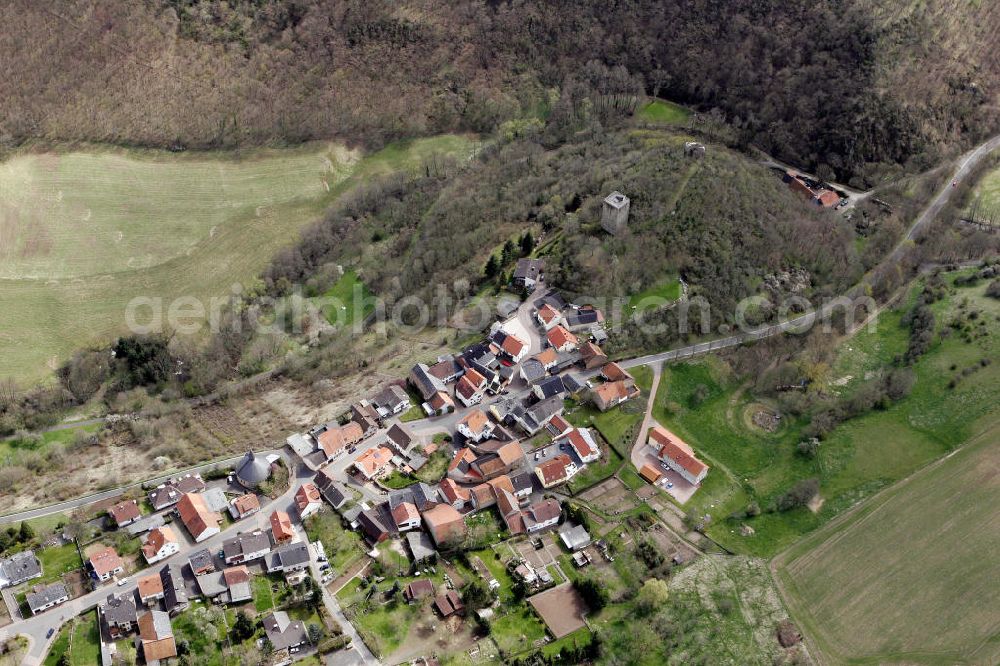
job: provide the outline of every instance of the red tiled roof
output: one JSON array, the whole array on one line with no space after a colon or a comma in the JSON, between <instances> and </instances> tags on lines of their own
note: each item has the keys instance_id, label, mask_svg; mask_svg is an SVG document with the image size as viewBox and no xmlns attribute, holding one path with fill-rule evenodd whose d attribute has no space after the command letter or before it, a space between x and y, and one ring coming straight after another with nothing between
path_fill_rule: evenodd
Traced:
<instances>
[{"instance_id":1,"label":"red tiled roof","mask_svg":"<svg viewBox=\"0 0 1000 666\"><path fill-rule=\"evenodd\" d=\"M502 344L502 350L512 357L517 357L522 351L525 346L525 343L515 336L510 334L507 334Z\"/></svg>"},{"instance_id":2,"label":"red tiled roof","mask_svg":"<svg viewBox=\"0 0 1000 666\"><path fill-rule=\"evenodd\" d=\"M609 381L619 381L628 379L632 379L632 376L615 362L611 362L602 367L601 374Z\"/></svg>"},{"instance_id":3,"label":"red tiled roof","mask_svg":"<svg viewBox=\"0 0 1000 666\"><path fill-rule=\"evenodd\" d=\"M357 422L352 421L341 427L330 428L319 435L318 440L319 445L322 449L328 458L333 456L343 449L362 440L365 432Z\"/></svg>"},{"instance_id":4,"label":"red tiled roof","mask_svg":"<svg viewBox=\"0 0 1000 666\"><path fill-rule=\"evenodd\" d=\"M547 332L547 339L550 345L555 348L562 348L565 344L578 345L578 340L576 336L560 325L558 325Z\"/></svg>"},{"instance_id":5,"label":"red tiled roof","mask_svg":"<svg viewBox=\"0 0 1000 666\"><path fill-rule=\"evenodd\" d=\"M414 520L419 521L420 515L415 505L409 502L402 502L395 507L391 512L397 527Z\"/></svg>"},{"instance_id":6,"label":"red tiled roof","mask_svg":"<svg viewBox=\"0 0 1000 666\"><path fill-rule=\"evenodd\" d=\"M163 594L164 590L162 580L159 574L151 574L153 575L142 576L137 579L137 585L140 598L143 599Z\"/></svg>"},{"instance_id":7,"label":"red tiled roof","mask_svg":"<svg viewBox=\"0 0 1000 666\"><path fill-rule=\"evenodd\" d=\"M489 421L487 415L481 409L474 409L467 416L460 421L460 423L466 425L471 432L475 434L482 433Z\"/></svg>"},{"instance_id":8,"label":"red tiled roof","mask_svg":"<svg viewBox=\"0 0 1000 666\"><path fill-rule=\"evenodd\" d=\"M659 455L661 459L669 459L682 467L690 474L696 477L709 468L707 465L699 460L692 454L686 451L675 443L671 442L663 446L660 450Z\"/></svg>"},{"instance_id":9,"label":"red tiled roof","mask_svg":"<svg viewBox=\"0 0 1000 666\"><path fill-rule=\"evenodd\" d=\"M592 342L588 341L581 346L580 351L582 358L590 358L596 356L604 356L604 354L600 347Z\"/></svg>"},{"instance_id":10,"label":"red tiled roof","mask_svg":"<svg viewBox=\"0 0 1000 666\"><path fill-rule=\"evenodd\" d=\"M446 406L454 407L454 401L446 392L438 391L431 396L429 403L435 411L439 410Z\"/></svg>"},{"instance_id":11,"label":"red tiled roof","mask_svg":"<svg viewBox=\"0 0 1000 666\"><path fill-rule=\"evenodd\" d=\"M448 471L451 471L460 466L463 462L470 463L476 458L474 452L467 448L463 448L457 451L449 465Z\"/></svg>"},{"instance_id":12,"label":"red tiled roof","mask_svg":"<svg viewBox=\"0 0 1000 666\"><path fill-rule=\"evenodd\" d=\"M355 466L362 470L368 477L374 476L381 469L391 460L392 454L390 450L384 447L380 446L366 451L355 461Z\"/></svg>"},{"instance_id":13,"label":"red tiled roof","mask_svg":"<svg viewBox=\"0 0 1000 666\"><path fill-rule=\"evenodd\" d=\"M567 478L568 474L566 466L571 460L565 454L561 454L535 468L540 471L545 485L551 484Z\"/></svg>"},{"instance_id":14,"label":"red tiled roof","mask_svg":"<svg viewBox=\"0 0 1000 666\"><path fill-rule=\"evenodd\" d=\"M534 357L540 363L547 368L555 364L558 359L558 352L553 348L548 348L543 351Z\"/></svg>"},{"instance_id":15,"label":"red tiled roof","mask_svg":"<svg viewBox=\"0 0 1000 666\"><path fill-rule=\"evenodd\" d=\"M237 584L249 582L250 576L248 569L245 565L240 565L225 569L223 572L223 576L226 584L230 587Z\"/></svg>"},{"instance_id":16,"label":"red tiled roof","mask_svg":"<svg viewBox=\"0 0 1000 666\"><path fill-rule=\"evenodd\" d=\"M549 304L547 303L538 310L538 317L547 324L560 316L559 311Z\"/></svg>"},{"instance_id":17,"label":"red tiled roof","mask_svg":"<svg viewBox=\"0 0 1000 666\"><path fill-rule=\"evenodd\" d=\"M468 489L458 486L452 479L446 478L440 482L440 490L443 493L449 504L453 503L457 501L468 502L470 498L470 492Z\"/></svg>"},{"instance_id":18,"label":"red tiled roof","mask_svg":"<svg viewBox=\"0 0 1000 666\"><path fill-rule=\"evenodd\" d=\"M584 436L580 428L575 428L568 433L567 438L575 450L578 456L582 459L598 452Z\"/></svg>"},{"instance_id":19,"label":"red tiled roof","mask_svg":"<svg viewBox=\"0 0 1000 666\"><path fill-rule=\"evenodd\" d=\"M295 500L297 507L300 511L304 509L313 503L321 503L321 496L319 490L313 483L307 482L302 485L295 493Z\"/></svg>"},{"instance_id":20,"label":"red tiled roof","mask_svg":"<svg viewBox=\"0 0 1000 666\"><path fill-rule=\"evenodd\" d=\"M217 527L221 521L220 515L209 510L202 495L188 493L183 495L177 505L180 517L184 525L193 536L197 537L211 527Z\"/></svg>"},{"instance_id":21,"label":"red tiled roof","mask_svg":"<svg viewBox=\"0 0 1000 666\"><path fill-rule=\"evenodd\" d=\"M254 511L260 510L260 503L255 493L248 493L235 499L232 503L236 509L239 516L243 516Z\"/></svg>"},{"instance_id":22,"label":"red tiled roof","mask_svg":"<svg viewBox=\"0 0 1000 666\"><path fill-rule=\"evenodd\" d=\"M177 538L169 526L164 526L150 530L142 547L143 554L148 558L155 556L162 548L166 543L177 543Z\"/></svg>"},{"instance_id":23,"label":"red tiled roof","mask_svg":"<svg viewBox=\"0 0 1000 666\"><path fill-rule=\"evenodd\" d=\"M95 553L89 557L89 561L93 569L99 576L103 576L123 566L123 561L114 548L108 547Z\"/></svg>"},{"instance_id":24,"label":"red tiled roof","mask_svg":"<svg viewBox=\"0 0 1000 666\"><path fill-rule=\"evenodd\" d=\"M109 515L113 518L116 524L120 525L137 519L141 516L141 512L135 500L127 500L111 507L108 511Z\"/></svg>"},{"instance_id":25,"label":"red tiled roof","mask_svg":"<svg viewBox=\"0 0 1000 666\"><path fill-rule=\"evenodd\" d=\"M295 534L289 515L285 512L276 510L270 515L270 523L273 536L276 541L291 539Z\"/></svg>"},{"instance_id":26,"label":"red tiled roof","mask_svg":"<svg viewBox=\"0 0 1000 666\"><path fill-rule=\"evenodd\" d=\"M561 414L557 414L549 421L549 425L555 428L559 433L563 433L573 427Z\"/></svg>"}]
</instances>

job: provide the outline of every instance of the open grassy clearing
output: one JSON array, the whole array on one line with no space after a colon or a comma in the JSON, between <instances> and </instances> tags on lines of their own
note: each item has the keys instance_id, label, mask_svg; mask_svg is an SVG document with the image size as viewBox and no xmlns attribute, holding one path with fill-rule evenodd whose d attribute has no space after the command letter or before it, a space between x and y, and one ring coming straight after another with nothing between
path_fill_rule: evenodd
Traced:
<instances>
[{"instance_id":1,"label":"open grassy clearing","mask_svg":"<svg viewBox=\"0 0 1000 666\"><path fill-rule=\"evenodd\" d=\"M713 517L707 533L729 549L770 556L856 503L954 449L970 437L974 423L995 407L1000 379L1000 347L995 329L1000 303L984 296L985 282L975 286L955 289L952 295L932 305L937 321L937 341L913 366L916 382L910 395L884 410L876 410L841 424L822 444L815 460L808 460L794 453L804 422L787 416L774 434L749 426L744 416L753 399L716 358L665 367L654 415L684 438L713 466L703 486L685 507ZM890 360L906 349L908 332L900 322L913 297L899 308L882 314L874 330L864 330L842 343L827 380L827 390L849 395L866 379L876 379ZM798 480L811 477L820 479L823 503L817 513L804 508L781 513L765 513L747 522L757 533L751 537L738 536L736 524L724 518L756 499L762 508ZM969 343L958 334L940 335L961 312L979 311L971 327L983 331ZM995 361L984 367L979 364L983 358ZM954 389L947 386L954 377L959 378ZM976 369L964 377L965 368Z\"/></svg>"},{"instance_id":2,"label":"open grassy clearing","mask_svg":"<svg viewBox=\"0 0 1000 666\"><path fill-rule=\"evenodd\" d=\"M332 144L311 145L286 151L271 150L244 156L98 150L57 155L21 155L0 166L0 192L28 190L30 197L10 195L13 202L0 210L0 236L3 247L18 248L3 259L0 299L6 306L0 337L5 352L0 358L0 375L27 381L43 379L72 351L125 330L124 308L135 297L163 298L164 311L171 300L185 294L201 299L225 295L233 284L249 285L278 249L292 242L301 228L318 218L337 197L376 174L417 167L435 154L469 156L471 141L455 135L397 143L364 158ZM50 237L31 240L36 226Z\"/></svg>"},{"instance_id":3,"label":"open grassy clearing","mask_svg":"<svg viewBox=\"0 0 1000 666\"><path fill-rule=\"evenodd\" d=\"M43 455L51 448L56 445L64 445L70 443L77 437L96 433L101 428L101 424L93 424L84 426L46 432L37 437L33 436L23 439L16 437L0 441L0 460L9 460L16 465L24 453L33 452Z\"/></svg>"},{"instance_id":4,"label":"open grassy clearing","mask_svg":"<svg viewBox=\"0 0 1000 666\"><path fill-rule=\"evenodd\" d=\"M1000 413L994 412L972 426L981 429L967 445L810 536L777 558L774 565L794 617L829 663L906 663L919 664L996 663L1000 658L1000 636L997 625L1000 589L989 581L1000 580L1000 559L991 556L1000 537L996 508L1000 503L1000 451L996 444L1000 435Z\"/></svg>"},{"instance_id":5,"label":"open grassy clearing","mask_svg":"<svg viewBox=\"0 0 1000 666\"><path fill-rule=\"evenodd\" d=\"M630 308L641 310L659 307L680 299L682 292L681 284L675 274L665 279L660 283L630 296L628 304Z\"/></svg>"},{"instance_id":6,"label":"open grassy clearing","mask_svg":"<svg viewBox=\"0 0 1000 666\"><path fill-rule=\"evenodd\" d=\"M691 114L690 110L674 103L664 100L656 99L651 101L643 107L637 111L636 116L641 121L652 123L668 125L674 125L681 124L687 121Z\"/></svg>"},{"instance_id":7,"label":"open grassy clearing","mask_svg":"<svg viewBox=\"0 0 1000 666\"><path fill-rule=\"evenodd\" d=\"M333 286L315 300L320 304L323 313L328 322L338 326L349 327L356 322L363 321L374 309L374 304L371 293L353 270L348 270Z\"/></svg>"},{"instance_id":8,"label":"open grassy clearing","mask_svg":"<svg viewBox=\"0 0 1000 666\"><path fill-rule=\"evenodd\" d=\"M1000 167L986 173L975 187L972 197L972 201L978 200L977 220L988 220L992 216L1000 216ZM970 209L974 206L970 202Z\"/></svg>"}]
</instances>

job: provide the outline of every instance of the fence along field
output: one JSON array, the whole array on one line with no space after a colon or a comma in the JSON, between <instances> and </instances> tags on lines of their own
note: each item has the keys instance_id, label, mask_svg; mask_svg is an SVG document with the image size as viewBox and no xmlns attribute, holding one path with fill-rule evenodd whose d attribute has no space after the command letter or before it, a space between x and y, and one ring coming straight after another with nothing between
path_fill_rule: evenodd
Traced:
<instances>
[{"instance_id":1,"label":"fence along field","mask_svg":"<svg viewBox=\"0 0 1000 666\"><path fill-rule=\"evenodd\" d=\"M798 620L825 658L823 663L872 663L901 662L918 664L993 663L1000 661L1000 637L997 620L1000 604L1000 561L995 552L1000 539L1000 446L1000 414L996 410L977 422L981 429L963 448L871 501L843 520L835 521L776 559L775 568L794 619Z\"/></svg>"},{"instance_id":2,"label":"fence along field","mask_svg":"<svg viewBox=\"0 0 1000 666\"><path fill-rule=\"evenodd\" d=\"M73 350L116 334L124 328L124 307L135 295L161 296L165 302L182 294L203 297L225 294L233 283L251 281L279 248L294 241L300 229L315 219L338 196L370 174L417 166L432 153L467 155L471 144L465 137L445 136L393 145L366 157L335 144L313 144L294 149L261 151L237 159L229 155L163 153L102 150L61 154L22 154L0 164L0 298L5 310L0 322L0 376L12 376L25 383L46 378Z\"/></svg>"}]
</instances>

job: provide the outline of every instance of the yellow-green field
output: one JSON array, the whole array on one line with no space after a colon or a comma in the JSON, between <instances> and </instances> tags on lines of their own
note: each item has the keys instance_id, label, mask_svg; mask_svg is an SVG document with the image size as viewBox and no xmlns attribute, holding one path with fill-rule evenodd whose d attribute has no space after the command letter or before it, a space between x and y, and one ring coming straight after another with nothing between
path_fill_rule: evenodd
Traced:
<instances>
[{"instance_id":1,"label":"yellow-green field","mask_svg":"<svg viewBox=\"0 0 1000 666\"><path fill-rule=\"evenodd\" d=\"M1000 217L1000 168L995 168L984 176L975 187L972 200L965 214L974 215L977 221L988 221Z\"/></svg>"},{"instance_id":2,"label":"yellow-green field","mask_svg":"<svg viewBox=\"0 0 1000 666\"><path fill-rule=\"evenodd\" d=\"M74 350L125 330L124 308L135 296L162 298L165 303L184 294L200 298L226 294L231 285L250 283L280 247L294 242L302 228L319 217L337 197L374 174L417 167L435 153L468 157L473 145L468 137L450 135L392 145L368 156L336 144L311 144L293 149L257 151L252 154L174 154L162 152L99 149L66 153L20 154L0 165L0 301L5 305L0 324L0 376L12 376L26 383L43 379Z\"/></svg>"},{"instance_id":3,"label":"yellow-green field","mask_svg":"<svg viewBox=\"0 0 1000 666\"><path fill-rule=\"evenodd\" d=\"M774 567L792 615L814 642L822 663L1000 664L1000 557L996 556L1000 537L1000 445L1000 416L996 412L979 422L980 430L968 445L817 532L776 559Z\"/></svg>"}]
</instances>

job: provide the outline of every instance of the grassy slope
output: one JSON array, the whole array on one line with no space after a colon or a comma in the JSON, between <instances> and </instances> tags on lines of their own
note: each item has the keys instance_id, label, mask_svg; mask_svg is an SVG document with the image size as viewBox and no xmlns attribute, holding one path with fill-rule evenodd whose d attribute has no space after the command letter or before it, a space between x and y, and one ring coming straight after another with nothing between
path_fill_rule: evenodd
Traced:
<instances>
[{"instance_id":1,"label":"grassy slope","mask_svg":"<svg viewBox=\"0 0 1000 666\"><path fill-rule=\"evenodd\" d=\"M997 405L996 388L1000 383L1000 367L996 362L963 379L953 391L946 388L951 377L985 357L1000 361L1000 348L995 333L968 344L955 335L938 342L914 367L918 379L911 394L885 411L875 411L840 425L822 445L817 460L807 461L794 453L803 423L789 418L775 434L767 434L748 425L746 415L752 401L713 359L666 367L654 414L696 448L713 467L702 487L685 507L714 517L708 534L734 551L770 556L851 506L959 446L974 433L973 425ZM842 344L830 376L831 382L852 377L844 386L831 385L831 390L852 391L862 380L906 348L906 332L901 326L902 309L884 313L874 331L864 331ZM724 520L732 511L744 508L754 494L761 506L789 488L798 478L819 477L824 504L817 514L803 508L780 514L764 514L749 522L757 532L751 539L737 536L734 524ZM934 305L940 332L964 297L986 314L979 319L994 324L1000 304L982 296L986 284L958 290L956 295ZM691 397L699 384L708 388L708 398L695 407Z\"/></svg>"},{"instance_id":2,"label":"grassy slope","mask_svg":"<svg viewBox=\"0 0 1000 666\"><path fill-rule=\"evenodd\" d=\"M668 101L656 99L650 102L636 112L636 117L640 120L647 122L659 124L667 124L671 125L685 123L691 114L691 111L679 105Z\"/></svg>"},{"instance_id":3,"label":"grassy slope","mask_svg":"<svg viewBox=\"0 0 1000 666\"><path fill-rule=\"evenodd\" d=\"M375 174L419 166L422 160L435 152L466 155L471 151L468 139L451 135L393 145L360 160L332 160L346 151L325 146L281 152L271 151L236 163L227 156L200 155L79 153L49 158L68 165L57 170L64 175L42 179L44 156L17 158L0 171L0 191L15 189L30 179L33 197L14 212L4 208L0 236L14 218L53 220L51 252L5 263L4 279L0 279L0 301L6 305L0 335L5 352L0 359L0 375L31 381L44 378L61 359L82 345L90 344L125 330L124 306L137 296L162 297L165 304L182 294L202 298L224 295L233 283L250 283L278 249L292 241L300 229L317 218L341 194ZM17 160L34 160L34 170L28 178ZM122 225L124 247L111 247ZM89 208L93 229L80 223ZM39 279L9 279L29 275Z\"/></svg>"},{"instance_id":4,"label":"grassy slope","mask_svg":"<svg viewBox=\"0 0 1000 666\"><path fill-rule=\"evenodd\" d=\"M977 422L975 428L983 428L970 444L878 497L796 545L776 562L778 577L784 585L790 609L829 660L838 663L884 663L888 661L942 664L965 663L995 663L1000 657L1000 635L997 630L997 587L986 583L1000 579L1000 559L990 556L1000 535L995 509L1000 503L1000 487L996 481L1000 466L1000 415L994 413ZM857 566L864 561L875 566Z\"/></svg>"}]
</instances>

